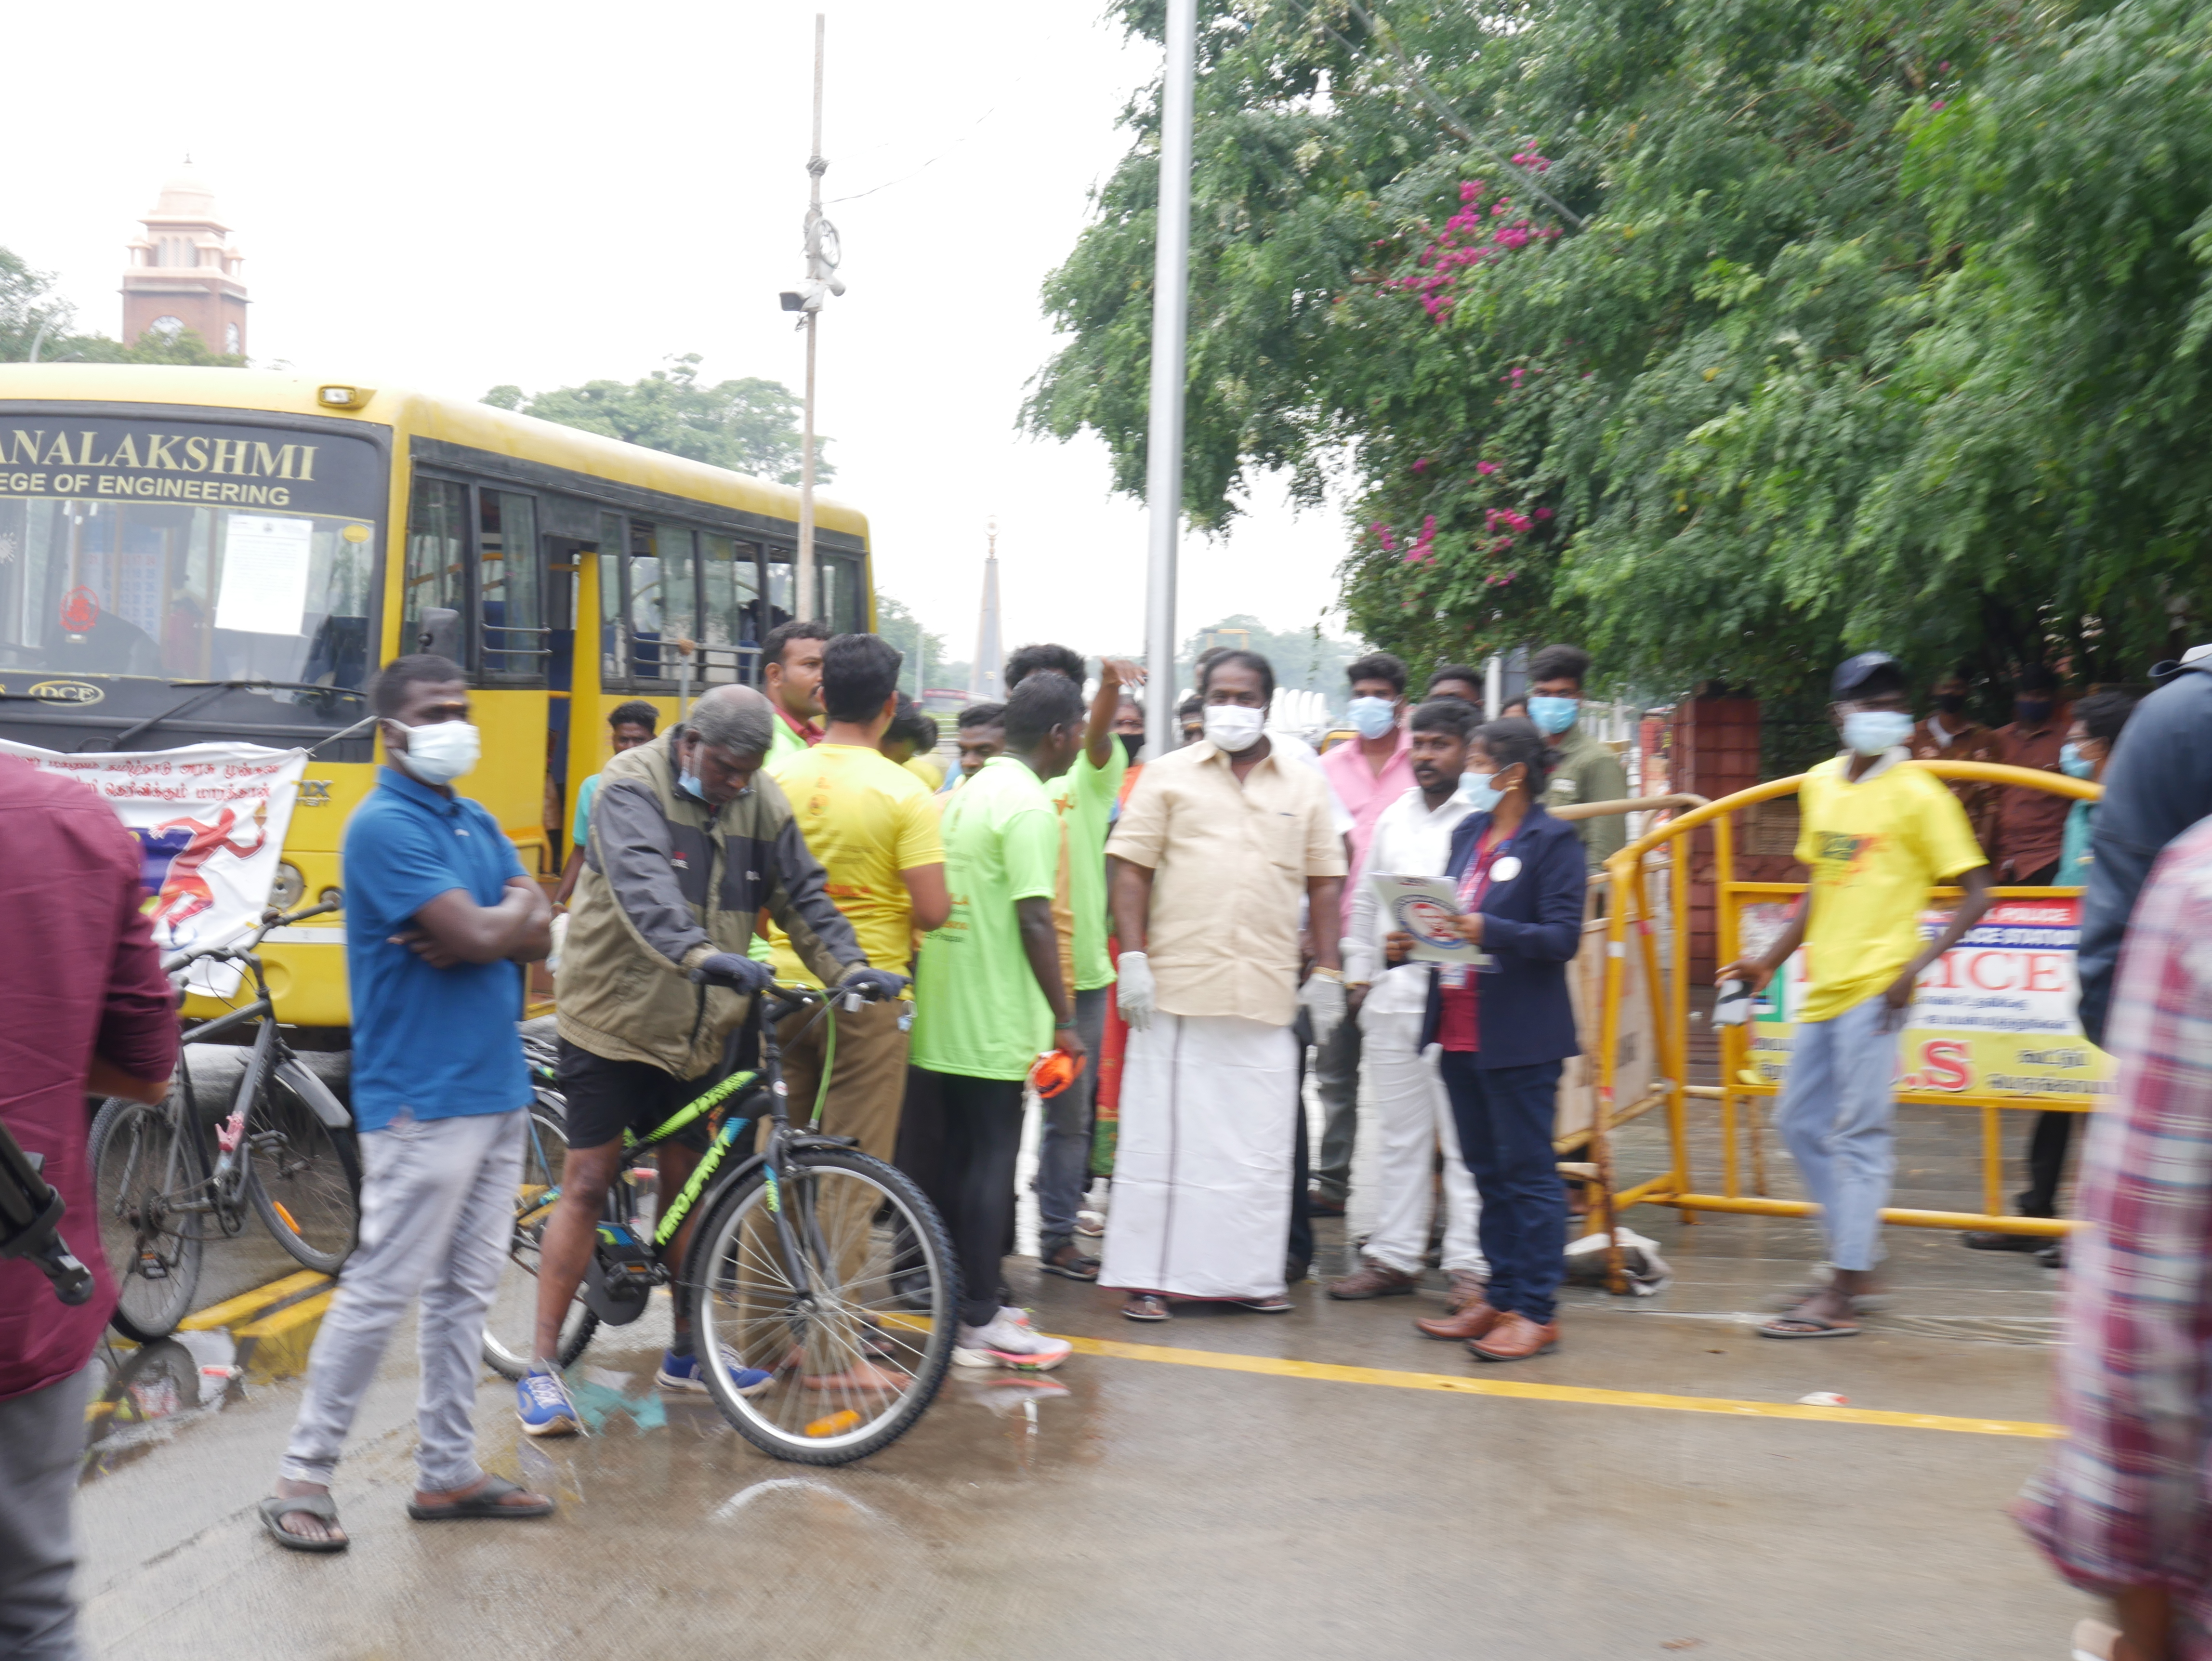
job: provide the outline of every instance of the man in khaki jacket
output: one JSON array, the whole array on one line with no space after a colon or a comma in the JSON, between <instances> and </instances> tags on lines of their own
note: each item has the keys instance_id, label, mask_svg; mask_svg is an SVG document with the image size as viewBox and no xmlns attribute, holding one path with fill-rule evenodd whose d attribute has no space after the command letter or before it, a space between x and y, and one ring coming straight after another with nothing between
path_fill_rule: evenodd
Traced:
<instances>
[{"instance_id":1,"label":"man in khaki jacket","mask_svg":"<svg viewBox=\"0 0 2212 1661\"><path fill-rule=\"evenodd\" d=\"M620 1164L623 1131L647 1132L705 1089L753 995L773 982L772 968L747 956L758 913L765 908L818 979L873 997L897 991L903 977L870 969L849 924L827 895L823 869L806 847L780 788L762 769L775 716L762 695L742 686L716 686L694 704L685 722L651 744L617 755L602 774L556 983L560 1081L566 1097L568 1142L559 1202L544 1230L535 1364L518 1387L519 1415L530 1434L568 1434L578 1425L556 1366L561 1326L588 1261L605 1192ZM703 1391L707 1384L678 1298L675 1336L657 1377L663 1387ZM659 1148L660 1193L673 1194L688 1180L704 1147L704 1127L693 1127ZM741 1389L765 1387L769 1374L738 1379ZM672 1244L680 1262L690 1225Z\"/></svg>"}]
</instances>

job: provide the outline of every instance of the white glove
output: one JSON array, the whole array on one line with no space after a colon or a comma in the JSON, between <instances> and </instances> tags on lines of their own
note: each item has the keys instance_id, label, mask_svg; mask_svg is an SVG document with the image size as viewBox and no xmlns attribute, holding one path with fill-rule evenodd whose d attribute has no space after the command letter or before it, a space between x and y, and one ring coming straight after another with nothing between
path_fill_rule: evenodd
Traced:
<instances>
[{"instance_id":1,"label":"white glove","mask_svg":"<svg viewBox=\"0 0 2212 1661\"><path fill-rule=\"evenodd\" d=\"M1118 982L1117 1003L1123 1021L1134 1031L1148 1031L1157 1008L1155 983L1146 952L1124 950L1117 959Z\"/></svg>"},{"instance_id":2,"label":"white glove","mask_svg":"<svg viewBox=\"0 0 2212 1661\"><path fill-rule=\"evenodd\" d=\"M1300 1001L1309 1014L1316 1045L1326 1045L1346 1018L1346 989L1339 972L1317 969L1311 973L1300 990Z\"/></svg>"}]
</instances>

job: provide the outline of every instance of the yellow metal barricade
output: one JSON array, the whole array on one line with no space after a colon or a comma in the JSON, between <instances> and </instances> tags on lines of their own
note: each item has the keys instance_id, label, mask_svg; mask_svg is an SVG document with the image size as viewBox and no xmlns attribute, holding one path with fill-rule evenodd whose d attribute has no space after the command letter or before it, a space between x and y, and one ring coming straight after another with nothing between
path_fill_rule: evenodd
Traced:
<instances>
[{"instance_id":1,"label":"yellow metal barricade","mask_svg":"<svg viewBox=\"0 0 2212 1661\"><path fill-rule=\"evenodd\" d=\"M1778 1068L1753 1062L1753 1031L1743 1026L1717 1027L1721 1065L1717 1086L1688 1083L1692 835L1711 827L1717 964L1725 964L1739 956L1745 908L1792 901L1806 885L1738 880L1735 815L1748 806L1798 792L1800 776L1772 781L1689 811L1656 827L1607 861L1610 895L1604 946L1603 995L1594 1074L1598 1102L1589 1135L1591 1159L1605 1178L1613 1213L1637 1204L1659 1204L1682 1211L1801 1216L1814 1211L1810 1203L1766 1197L1757 1101L1779 1093ZM2003 1215L2001 1113L2007 1110L2092 1111L2095 1080L2085 1078L2074 1093L2035 1094L2016 1078L2009 1089L1952 1088L1940 1055L1930 1069L1900 1079L1899 1101L1970 1109L1980 1116L1984 1208L1978 1212L1885 1208L1881 1220L1892 1225L2054 1236L2070 1231L2070 1221ZM1668 1122L1669 1169L1662 1176L1613 1191L1606 1132L1617 1123L1612 1086L1620 1060L1631 950L1635 950L1657 1011L1656 1059ZM2045 771L1972 762L1905 762L1942 778L2026 788L2093 802L2102 794L2100 785ZM1716 1103L1721 1140L1720 1192L1700 1191L1691 1168L1688 1113L1692 1101ZM2080 889L1999 887L1996 903L2071 901ZM1662 909L1673 925L1663 945L1665 962L1652 921ZM1936 890L1930 907L1956 900L1958 890ZM2064 1040L2069 1057L2075 1047L2101 1062L2083 1039ZM1746 1128L1750 1133L1751 1192L1746 1192ZM2086 1061L2057 1063L2075 1072L2096 1070ZM1663 909L1654 888L1667 885Z\"/></svg>"}]
</instances>

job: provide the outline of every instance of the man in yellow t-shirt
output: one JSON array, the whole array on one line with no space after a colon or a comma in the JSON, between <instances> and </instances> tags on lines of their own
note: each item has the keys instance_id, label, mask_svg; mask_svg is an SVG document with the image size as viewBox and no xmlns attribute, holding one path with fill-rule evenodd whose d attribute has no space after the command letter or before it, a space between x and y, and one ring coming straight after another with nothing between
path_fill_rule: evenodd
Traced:
<instances>
[{"instance_id":1,"label":"man in yellow t-shirt","mask_svg":"<svg viewBox=\"0 0 2212 1661\"><path fill-rule=\"evenodd\" d=\"M1729 964L1718 978L1744 982L1756 993L1802 944L1807 954L1808 985L1796 1021L1790 1064L1775 1121L1815 1202L1834 1275L1830 1285L1759 1329L1765 1336L1790 1339L1855 1335L1856 1299L1870 1288L1894 1160L1893 1117L1898 1041L1920 973L1975 926L1990 902L1990 869L1958 800L1937 777L1909 763L1911 723L1903 671L1887 653L1863 652L1839 666L1832 679L1832 712L1846 748L1808 772L1800 790L1801 831L1796 856L1811 868L1810 887L1787 929L1764 953ZM1923 944L1917 921L1935 886L1955 882L1964 894L1947 928Z\"/></svg>"},{"instance_id":2,"label":"man in yellow t-shirt","mask_svg":"<svg viewBox=\"0 0 2212 1661\"><path fill-rule=\"evenodd\" d=\"M794 829L824 869L828 895L849 922L870 963L903 970L910 961L912 932L941 927L950 911L936 808L923 782L881 755L878 740L896 712L901 654L877 636L845 634L824 644L820 691L828 722L821 743L773 758L766 768L791 804ZM826 1134L856 1137L864 1152L888 1160L895 1147L906 1075L910 1003L886 1001L835 1011L836 1050L821 1127ZM819 1021L801 1038L798 1034L811 1018L804 1012L787 1019L781 1034L784 1071L794 1122L810 1119L821 1080L828 1027ZM784 934L772 930L772 959L779 981L818 985Z\"/></svg>"}]
</instances>

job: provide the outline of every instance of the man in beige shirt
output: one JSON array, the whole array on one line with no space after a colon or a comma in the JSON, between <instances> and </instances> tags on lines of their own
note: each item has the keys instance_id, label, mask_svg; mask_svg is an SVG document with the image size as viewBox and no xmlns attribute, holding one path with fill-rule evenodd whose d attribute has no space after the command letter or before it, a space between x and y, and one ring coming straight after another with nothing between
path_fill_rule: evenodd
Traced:
<instances>
[{"instance_id":1,"label":"man in beige shirt","mask_svg":"<svg viewBox=\"0 0 2212 1661\"><path fill-rule=\"evenodd\" d=\"M1132 1030L1124 1066L1113 1198L1101 1281L1131 1292L1123 1313L1133 1320L1167 1319L1169 1297L1232 1300L1269 1313L1289 1310L1284 1259L1297 1107L1298 1043L1290 1026L1303 1002L1322 1043L1344 1017L1344 991L1335 935L1346 861L1325 780L1316 770L1278 754L1262 730L1275 685L1266 658L1241 650L1216 657L1200 673L1204 739L1147 764L1108 843L1110 903L1119 942L1119 1008ZM1314 931L1315 968L1300 992L1302 902L1331 925Z\"/></svg>"}]
</instances>

